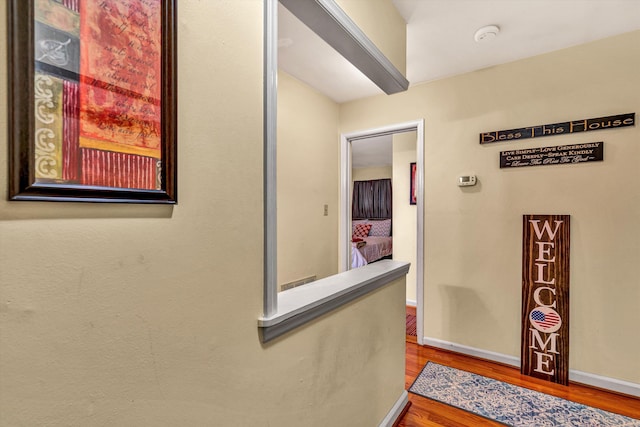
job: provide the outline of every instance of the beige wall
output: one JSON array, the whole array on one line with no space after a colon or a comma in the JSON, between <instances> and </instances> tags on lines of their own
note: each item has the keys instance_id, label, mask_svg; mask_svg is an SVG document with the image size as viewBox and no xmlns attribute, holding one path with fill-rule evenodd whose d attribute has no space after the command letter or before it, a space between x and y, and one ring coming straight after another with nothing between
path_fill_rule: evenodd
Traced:
<instances>
[{"instance_id":1,"label":"beige wall","mask_svg":"<svg viewBox=\"0 0 640 427\"><path fill-rule=\"evenodd\" d=\"M637 271L640 249L640 200L638 186L640 179L640 127L549 137L543 139L481 146L477 141L481 132L640 111L640 31L411 88L408 92L356 101L341 106L341 131L347 132L425 118L425 336L454 343L519 357L520 321L522 215L532 213L571 214L571 334L570 369L640 383L640 342L636 326L640 324L640 282ZM500 150L589 142L605 141L605 161L596 163L500 170L498 160ZM475 187L458 188L455 180L462 173L477 173L479 183Z\"/></svg>"},{"instance_id":2,"label":"beige wall","mask_svg":"<svg viewBox=\"0 0 640 427\"><path fill-rule=\"evenodd\" d=\"M395 7L391 0L336 0L336 2L346 13L402 74L406 76L406 23Z\"/></svg>"},{"instance_id":3,"label":"beige wall","mask_svg":"<svg viewBox=\"0 0 640 427\"><path fill-rule=\"evenodd\" d=\"M158 206L7 202L6 181L0 187L0 426L282 426L376 426L404 389L403 279L263 347L255 324L263 305L262 112L262 1L225 0L207 1L181 0L178 25L179 102L178 111L178 176L180 204L174 207ZM0 80L6 81L6 1L0 5ZM7 140L5 132L0 135L0 176L7 177ZM0 127L6 130L6 85L0 85Z\"/></svg>"},{"instance_id":4,"label":"beige wall","mask_svg":"<svg viewBox=\"0 0 640 427\"><path fill-rule=\"evenodd\" d=\"M383 166L379 167L353 168L352 171L352 181L361 181L381 179L392 179L393 175L393 170L392 166Z\"/></svg>"},{"instance_id":5,"label":"beige wall","mask_svg":"<svg viewBox=\"0 0 640 427\"><path fill-rule=\"evenodd\" d=\"M315 275L318 279L338 273L338 219L339 161L338 104L281 70L278 78L278 120L277 165L278 252L278 284L281 285ZM328 216L324 216L324 204L328 205Z\"/></svg>"},{"instance_id":6,"label":"beige wall","mask_svg":"<svg viewBox=\"0 0 640 427\"><path fill-rule=\"evenodd\" d=\"M416 161L416 132L407 132L393 135L393 256L394 260L410 262L411 266L406 279L406 300L416 302L416 258L417 244L416 240L417 232L417 206L409 204L410 184L410 163Z\"/></svg>"}]
</instances>

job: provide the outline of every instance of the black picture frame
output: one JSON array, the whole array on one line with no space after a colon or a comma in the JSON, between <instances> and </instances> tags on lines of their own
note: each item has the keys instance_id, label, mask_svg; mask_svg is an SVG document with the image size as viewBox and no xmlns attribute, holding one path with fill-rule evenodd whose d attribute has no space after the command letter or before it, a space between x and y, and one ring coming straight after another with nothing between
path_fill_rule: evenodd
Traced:
<instances>
[{"instance_id":1,"label":"black picture frame","mask_svg":"<svg viewBox=\"0 0 640 427\"><path fill-rule=\"evenodd\" d=\"M416 205L417 201L416 186L416 162L411 162L410 165L410 190L409 199L410 205Z\"/></svg>"},{"instance_id":2,"label":"black picture frame","mask_svg":"<svg viewBox=\"0 0 640 427\"><path fill-rule=\"evenodd\" d=\"M176 47L176 0L126 0L87 1L83 0L60 0L44 3L33 0L8 0L8 43L9 201L48 201L177 204ZM83 31L83 22L108 16L120 16L124 45L121 39L118 45L106 44L107 38L96 41L88 30ZM125 70L117 78L113 69L99 65L106 62L85 58L114 54L113 66ZM91 136L110 133L110 140L84 137L82 132L84 123L96 130ZM108 95L112 103L81 103L99 92ZM51 19L51 14L64 14L65 20ZM149 18L147 24L136 20L136 16ZM144 76L137 80L128 78L136 73ZM84 63L93 61L97 66L86 68ZM126 46L139 51L130 56ZM42 147L52 152L43 156ZM98 71L89 75L85 70ZM120 31L113 27L112 34ZM130 7L129 13L121 12Z\"/></svg>"}]
</instances>

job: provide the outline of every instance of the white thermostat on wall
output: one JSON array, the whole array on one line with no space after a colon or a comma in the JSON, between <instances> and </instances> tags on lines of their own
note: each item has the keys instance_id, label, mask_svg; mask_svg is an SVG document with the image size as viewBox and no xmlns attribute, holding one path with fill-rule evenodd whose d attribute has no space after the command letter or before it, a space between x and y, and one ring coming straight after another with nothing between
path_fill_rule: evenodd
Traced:
<instances>
[{"instance_id":1,"label":"white thermostat on wall","mask_svg":"<svg viewBox=\"0 0 640 427\"><path fill-rule=\"evenodd\" d=\"M458 181L458 186L462 187L465 186L471 186L476 185L476 176L474 175L462 175L464 176L459 176Z\"/></svg>"}]
</instances>

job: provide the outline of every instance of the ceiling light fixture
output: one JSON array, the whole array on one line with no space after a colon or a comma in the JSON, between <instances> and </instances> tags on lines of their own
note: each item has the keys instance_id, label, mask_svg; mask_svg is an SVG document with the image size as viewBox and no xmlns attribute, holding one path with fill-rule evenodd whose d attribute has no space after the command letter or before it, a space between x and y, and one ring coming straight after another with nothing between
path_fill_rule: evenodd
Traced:
<instances>
[{"instance_id":1,"label":"ceiling light fixture","mask_svg":"<svg viewBox=\"0 0 640 427\"><path fill-rule=\"evenodd\" d=\"M474 36L474 40L477 42L485 42L489 41L493 39L497 36L500 31L499 27L495 25L490 25L481 28L477 30Z\"/></svg>"}]
</instances>

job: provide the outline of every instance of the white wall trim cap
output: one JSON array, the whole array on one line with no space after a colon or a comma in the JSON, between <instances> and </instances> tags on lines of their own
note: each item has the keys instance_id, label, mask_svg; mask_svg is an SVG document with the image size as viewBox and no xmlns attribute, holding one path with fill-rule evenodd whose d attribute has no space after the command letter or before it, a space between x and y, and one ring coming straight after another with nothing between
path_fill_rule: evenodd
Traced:
<instances>
[{"instance_id":1,"label":"white wall trim cap","mask_svg":"<svg viewBox=\"0 0 640 427\"><path fill-rule=\"evenodd\" d=\"M258 321L262 341L267 342L322 315L334 310L356 299L388 284L406 275L410 267L410 263L390 260L382 260L357 269L354 269L318 280L306 285L301 286L278 293L277 310L273 315L260 317Z\"/></svg>"}]
</instances>

